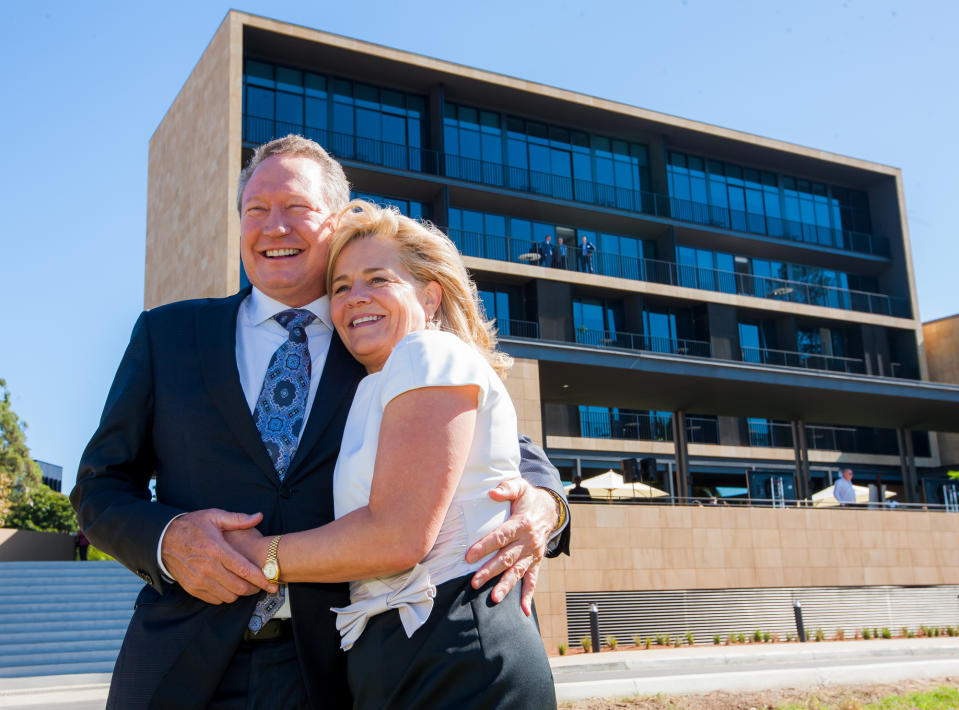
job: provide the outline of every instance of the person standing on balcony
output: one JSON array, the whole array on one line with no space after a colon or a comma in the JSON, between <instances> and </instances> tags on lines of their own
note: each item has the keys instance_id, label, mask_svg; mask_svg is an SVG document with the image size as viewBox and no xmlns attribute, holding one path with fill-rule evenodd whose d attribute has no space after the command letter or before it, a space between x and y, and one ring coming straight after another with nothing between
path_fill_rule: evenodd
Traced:
<instances>
[{"instance_id":1,"label":"person standing on balcony","mask_svg":"<svg viewBox=\"0 0 959 710\"><path fill-rule=\"evenodd\" d=\"M577 255L578 265L578 270L582 272L594 273L593 260L596 249L595 245L587 240L587 235L581 236L581 244Z\"/></svg>"},{"instance_id":2,"label":"person standing on balcony","mask_svg":"<svg viewBox=\"0 0 959 710\"><path fill-rule=\"evenodd\" d=\"M574 475L572 480L574 485L567 492L567 497L569 501L578 500L591 500L592 497L590 491L586 488L582 486L582 478L579 474Z\"/></svg>"},{"instance_id":3,"label":"person standing on balcony","mask_svg":"<svg viewBox=\"0 0 959 710\"><path fill-rule=\"evenodd\" d=\"M558 242L554 251L554 268L567 269L567 247L565 246L563 237L559 237Z\"/></svg>"},{"instance_id":4,"label":"person standing on balcony","mask_svg":"<svg viewBox=\"0 0 959 710\"><path fill-rule=\"evenodd\" d=\"M551 235L547 234L540 250L542 259L541 264L545 266L553 267L554 263L555 246L552 243L552 239Z\"/></svg>"},{"instance_id":5,"label":"person standing on balcony","mask_svg":"<svg viewBox=\"0 0 959 710\"><path fill-rule=\"evenodd\" d=\"M839 505L844 507L856 504L856 494L852 483L853 473L852 469L846 468L841 471L841 476L834 485L834 489L833 494Z\"/></svg>"}]
</instances>

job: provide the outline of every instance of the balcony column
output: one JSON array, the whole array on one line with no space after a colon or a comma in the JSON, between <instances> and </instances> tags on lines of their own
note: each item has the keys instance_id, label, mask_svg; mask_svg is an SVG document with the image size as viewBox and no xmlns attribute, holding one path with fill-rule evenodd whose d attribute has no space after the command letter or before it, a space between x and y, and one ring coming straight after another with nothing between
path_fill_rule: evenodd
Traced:
<instances>
[{"instance_id":1,"label":"balcony column","mask_svg":"<svg viewBox=\"0 0 959 710\"><path fill-rule=\"evenodd\" d=\"M897 430L897 437L903 483L905 502L910 503L916 503L925 502L925 494L919 490L915 465L915 460L912 443L911 430L900 426Z\"/></svg>"},{"instance_id":2,"label":"balcony column","mask_svg":"<svg viewBox=\"0 0 959 710\"><path fill-rule=\"evenodd\" d=\"M796 492L798 500L808 500L811 495L810 486L808 447L806 437L806 428L803 420L795 420L791 421L793 443L796 465Z\"/></svg>"},{"instance_id":3,"label":"balcony column","mask_svg":"<svg viewBox=\"0 0 959 710\"><path fill-rule=\"evenodd\" d=\"M672 412L672 430L675 454L676 468L676 482L675 495L680 498L690 498L686 428L685 413L681 410Z\"/></svg>"},{"instance_id":4,"label":"balcony column","mask_svg":"<svg viewBox=\"0 0 959 710\"><path fill-rule=\"evenodd\" d=\"M445 87L441 84L437 84L430 87L428 109L428 141L425 147L431 148L441 154L444 152Z\"/></svg>"}]
</instances>

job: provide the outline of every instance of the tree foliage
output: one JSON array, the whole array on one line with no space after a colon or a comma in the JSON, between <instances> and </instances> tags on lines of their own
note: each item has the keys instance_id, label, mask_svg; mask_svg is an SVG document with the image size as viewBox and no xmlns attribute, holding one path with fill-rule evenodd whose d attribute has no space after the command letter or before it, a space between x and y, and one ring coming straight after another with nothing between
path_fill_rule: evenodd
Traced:
<instances>
[{"instance_id":1,"label":"tree foliage","mask_svg":"<svg viewBox=\"0 0 959 710\"><path fill-rule=\"evenodd\" d=\"M47 532L74 533L77 528L76 516L67 496L55 491L44 485L40 485L34 489L20 493L15 493L5 523L6 527Z\"/></svg>"},{"instance_id":2,"label":"tree foliage","mask_svg":"<svg viewBox=\"0 0 959 710\"><path fill-rule=\"evenodd\" d=\"M26 424L21 422L11 406L11 397L5 381L0 378L0 522L1 526L43 531L72 532L76 529L76 519L67 497L50 489L43 484L39 466L31 457L25 436Z\"/></svg>"}]
</instances>

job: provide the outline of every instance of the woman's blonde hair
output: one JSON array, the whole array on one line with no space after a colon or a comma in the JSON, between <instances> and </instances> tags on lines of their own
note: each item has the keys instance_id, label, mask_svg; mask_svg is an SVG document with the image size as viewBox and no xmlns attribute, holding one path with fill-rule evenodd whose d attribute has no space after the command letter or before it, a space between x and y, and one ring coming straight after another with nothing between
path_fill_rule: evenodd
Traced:
<instances>
[{"instance_id":1,"label":"woman's blonde hair","mask_svg":"<svg viewBox=\"0 0 959 710\"><path fill-rule=\"evenodd\" d=\"M384 237L395 242L401 264L417 281L424 284L435 281L443 291L440 306L435 315L440 329L450 332L477 348L487 359L496 372L503 377L512 365L512 358L497 350L494 324L483 316L475 283L470 278L455 245L448 237L430 223L422 223L402 215L395 207L380 207L363 200L353 200L335 217L335 230L330 238L326 283L327 293L332 294L332 283L334 268L341 253L351 242L372 236Z\"/></svg>"}]
</instances>

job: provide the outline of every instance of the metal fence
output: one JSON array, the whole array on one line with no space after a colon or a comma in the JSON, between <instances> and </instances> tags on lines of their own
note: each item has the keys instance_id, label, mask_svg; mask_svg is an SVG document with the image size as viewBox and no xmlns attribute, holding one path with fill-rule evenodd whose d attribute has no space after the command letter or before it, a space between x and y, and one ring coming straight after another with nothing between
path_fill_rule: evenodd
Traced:
<instances>
[{"instance_id":1,"label":"metal fence","mask_svg":"<svg viewBox=\"0 0 959 710\"><path fill-rule=\"evenodd\" d=\"M569 646L578 646L581 638L589 636L589 606L594 603L598 605L600 638L605 646L605 636L612 635L622 644L631 644L634 636L654 640L657 635L682 641L688 631L697 644L711 644L716 634L724 643L732 633L751 637L756 630L778 635L779 640L797 636L792 603L799 601L802 606L804 624L811 639L819 628L831 640L840 629L848 639L864 628L887 629L898 636L904 626L914 632L921 626L959 626L959 585L922 587L879 586L875 587L802 587L608 592L569 592L566 596Z\"/></svg>"}]
</instances>

